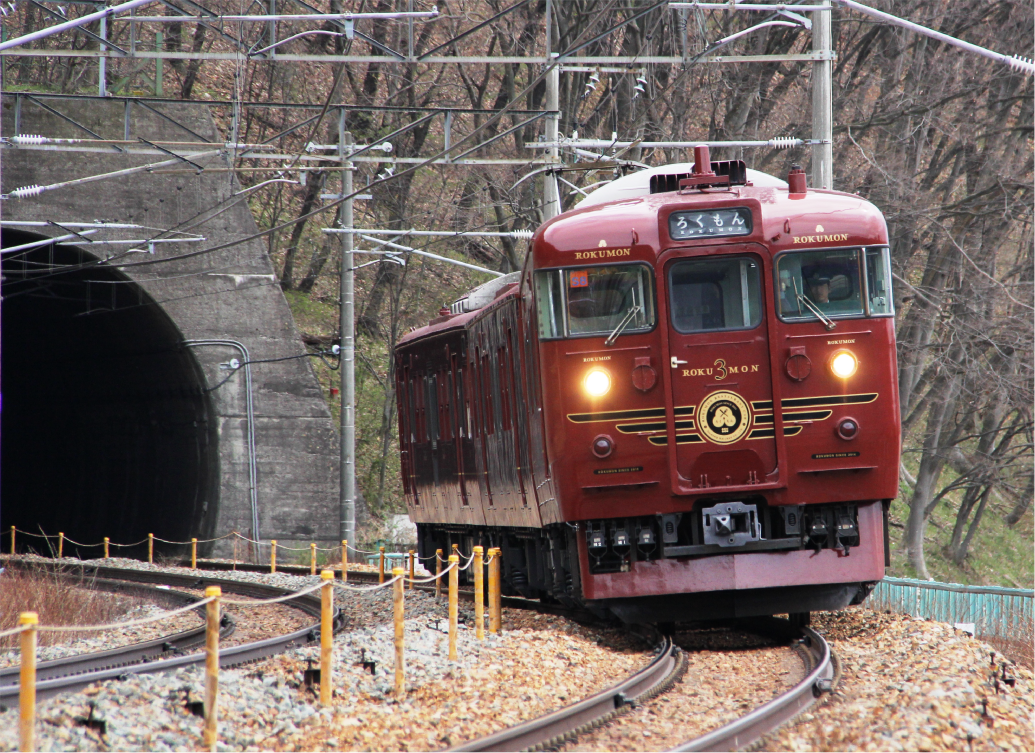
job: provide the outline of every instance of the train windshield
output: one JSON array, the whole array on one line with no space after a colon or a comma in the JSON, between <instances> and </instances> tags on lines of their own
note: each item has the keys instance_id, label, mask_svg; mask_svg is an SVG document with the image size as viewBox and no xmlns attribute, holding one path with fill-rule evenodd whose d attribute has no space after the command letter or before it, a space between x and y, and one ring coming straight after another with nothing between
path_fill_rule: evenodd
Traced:
<instances>
[{"instance_id":1,"label":"train windshield","mask_svg":"<svg viewBox=\"0 0 1035 753\"><path fill-rule=\"evenodd\" d=\"M541 338L551 338L596 335L609 335L649 330L655 325L655 311L651 268L641 263L605 266L588 266L537 271L535 279L539 318L539 334Z\"/></svg>"},{"instance_id":2,"label":"train windshield","mask_svg":"<svg viewBox=\"0 0 1035 753\"><path fill-rule=\"evenodd\" d=\"M761 286L760 262L754 257L715 257L711 258L681 260L669 268L669 292L673 326L681 333L754 328L761 322Z\"/></svg>"},{"instance_id":3,"label":"train windshield","mask_svg":"<svg viewBox=\"0 0 1035 753\"><path fill-rule=\"evenodd\" d=\"M872 315L870 316L892 315L889 256L887 247L862 249L844 249L785 253L777 259L777 297L780 314L785 319L812 319L830 317Z\"/></svg>"}]
</instances>

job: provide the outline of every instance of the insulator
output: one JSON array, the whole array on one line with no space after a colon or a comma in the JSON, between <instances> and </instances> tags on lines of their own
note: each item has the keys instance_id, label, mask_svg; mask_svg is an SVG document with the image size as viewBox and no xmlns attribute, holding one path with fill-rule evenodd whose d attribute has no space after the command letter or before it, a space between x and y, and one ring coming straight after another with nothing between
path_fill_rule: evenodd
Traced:
<instances>
[{"instance_id":1,"label":"insulator","mask_svg":"<svg viewBox=\"0 0 1035 753\"><path fill-rule=\"evenodd\" d=\"M781 149L794 147L800 144L800 140L795 138L787 137L776 137L768 141L769 146Z\"/></svg>"},{"instance_id":2,"label":"insulator","mask_svg":"<svg viewBox=\"0 0 1035 753\"><path fill-rule=\"evenodd\" d=\"M41 145L48 142L49 139L40 135L25 134L25 135L14 136L10 138L11 143L18 145Z\"/></svg>"},{"instance_id":3,"label":"insulator","mask_svg":"<svg viewBox=\"0 0 1035 753\"><path fill-rule=\"evenodd\" d=\"M1035 65L1032 60L1032 59L1015 54L1009 62L1010 68L1031 74L1035 74Z\"/></svg>"},{"instance_id":4,"label":"insulator","mask_svg":"<svg viewBox=\"0 0 1035 753\"><path fill-rule=\"evenodd\" d=\"M37 185L33 185L21 188L12 191L9 195L9 198L31 198L40 194L45 190L43 186Z\"/></svg>"}]
</instances>

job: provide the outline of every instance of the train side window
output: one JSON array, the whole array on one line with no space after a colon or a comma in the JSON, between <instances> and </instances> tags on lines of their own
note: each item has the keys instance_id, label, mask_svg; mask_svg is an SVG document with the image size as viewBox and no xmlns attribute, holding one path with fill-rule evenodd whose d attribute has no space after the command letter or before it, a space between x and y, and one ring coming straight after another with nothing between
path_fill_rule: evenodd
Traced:
<instances>
[{"instance_id":1,"label":"train side window","mask_svg":"<svg viewBox=\"0 0 1035 753\"><path fill-rule=\"evenodd\" d=\"M481 380L481 398L483 434L490 435L495 434L494 389L494 380L492 376L492 369L489 356L486 354L482 356L480 372Z\"/></svg>"},{"instance_id":2,"label":"train side window","mask_svg":"<svg viewBox=\"0 0 1035 753\"><path fill-rule=\"evenodd\" d=\"M407 368L406 383L407 394L408 424L411 443L417 443L417 412L416 403L417 381L414 375Z\"/></svg>"},{"instance_id":3,"label":"train side window","mask_svg":"<svg viewBox=\"0 0 1035 753\"><path fill-rule=\"evenodd\" d=\"M439 426L438 375L432 375L424 380L427 387L426 416L428 438L431 442L440 440Z\"/></svg>"},{"instance_id":4,"label":"train side window","mask_svg":"<svg viewBox=\"0 0 1035 753\"><path fill-rule=\"evenodd\" d=\"M894 315L891 282L890 256L888 247L882 248L868 248L865 252L868 313L873 316Z\"/></svg>"},{"instance_id":5,"label":"train side window","mask_svg":"<svg viewBox=\"0 0 1035 753\"><path fill-rule=\"evenodd\" d=\"M626 333L651 330L655 324L655 311L652 269L647 265L635 263L621 265L591 266L537 271L535 277L540 339L610 334L628 318L622 331Z\"/></svg>"},{"instance_id":6,"label":"train side window","mask_svg":"<svg viewBox=\"0 0 1035 753\"><path fill-rule=\"evenodd\" d=\"M501 430L506 431L510 429L511 394L510 385L510 381L507 370L507 363L506 348L500 347L497 352L497 361L499 389L500 397L499 410Z\"/></svg>"},{"instance_id":7,"label":"train side window","mask_svg":"<svg viewBox=\"0 0 1035 753\"><path fill-rule=\"evenodd\" d=\"M452 401L453 390L452 383L452 373L447 370L441 370L439 381L441 411L440 428L442 439L446 441L453 439L452 409L453 408Z\"/></svg>"},{"instance_id":8,"label":"train side window","mask_svg":"<svg viewBox=\"0 0 1035 753\"><path fill-rule=\"evenodd\" d=\"M860 249L832 249L818 251L790 252L780 255L777 260L778 307L781 317L785 319L817 319L816 309L825 316L859 316L863 314L863 294L860 270Z\"/></svg>"},{"instance_id":9,"label":"train side window","mask_svg":"<svg viewBox=\"0 0 1035 753\"><path fill-rule=\"evenodd\" d=\"M754 328L761 322L761 278L760 263L755 257L711 257L678 261L669 268L668 279L670 304L674 329L683 333Z\"/></svg>"}]
</instances>

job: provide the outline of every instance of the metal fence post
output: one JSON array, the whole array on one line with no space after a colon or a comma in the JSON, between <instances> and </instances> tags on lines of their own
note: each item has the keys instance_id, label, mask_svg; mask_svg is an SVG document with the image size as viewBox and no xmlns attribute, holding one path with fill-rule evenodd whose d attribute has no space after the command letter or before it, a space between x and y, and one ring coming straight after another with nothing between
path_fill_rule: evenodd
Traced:
<instances>
[{"instance_id":1,"label":"metal fence post","mask_svg":"<svg viewBox=\"0 0 1035 753\"><path fill-rule=\"evenodd\" d=\"M436 600L441 600L441 573L442 551L441 549L437 549L435 554L436 562L436 567L435 596Z\"/></svg>"},{"instance_id":2,"label":"metal fence post","mask_svg":"<svg viewBox=\"0 0 1035 753\"><path fill-rule=\"evenodd\" d=\"M205 725L202 743L207 750L216 751L218 730L218 693L220 604L221 588L217 586L208 586L205 591L205 597L213 600L206 605L206 676L204 709L205 717Z\"/></svg>"},{"instance_id":3,"label":"metal fence post","mask_svg":"<svg viewBox=\"0 0 1035 753\"><path fill-rule=\"evenodd\" d=\"M476 546L473 548L474 590L475 612L476 637L479 641L484 639L484 608L485 604L484 579L483 546Z\"/></svg>"},{"instance_id":4,"label":"metal fence post","mask_svg":"<svg viewBox=\"0 0 1035 753\"><path fill-rule=\"evenodd\" d=\"M20 614L18 624L25 627L20 634L21 642L21 660L19 696L20 714L20 751L35 751L36 660L38 614L34 612L25 612Z\"/></svg>"},{"instance_id":5,"label":"metal fence post","mask_svg":"<svg viewBox=\"0 0 1035 753\"><path fill-rule=\"evenodd\" d=\"M321 590L321 663L320 686L320 700L322 705L330 705L332 701L333 683L333 627L332 623L333 603L333 583L334 575L332 570L323 570L320 575L323 582Z\"/></svg>"},{"instance_id":6,"label":"metal fence post","mask_svg":"<svg viewBox=\"0 0 1035 753\"><path fill-rule=\"evenodd\" d=\"M395 630L395 691L400 698L405 692L404 619L404 581L403 577L405 572L402 567L394 567L391 574L396 579L393 588L394 593L393 597Z\"/></svg>"},{"instance_id":7,"label":"metal fence post","mask_svg":"<svg viewBox=\"0 0 1035 753\"><path fill-rule=\"evenodd\" d=\"M451 554L448 560L451 567L449 574L448 601L449 631L449 650L448 657L451 661L457 659L458 604L459 558L458 554Z\"/></svg>"}]
</instances>

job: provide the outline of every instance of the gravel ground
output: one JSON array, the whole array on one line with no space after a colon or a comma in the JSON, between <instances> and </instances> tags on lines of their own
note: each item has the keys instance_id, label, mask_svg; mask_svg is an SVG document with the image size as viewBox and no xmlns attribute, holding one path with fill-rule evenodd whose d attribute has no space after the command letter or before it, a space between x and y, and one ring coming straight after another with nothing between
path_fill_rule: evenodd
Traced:
<instances>
[{"instance_id":1,"label":"gravel ground","mask_svg":"<svg viewBox=\"0 0 1035 753\"><path fill-rule=\"evenodd\" d=\"M394 696L392 602L390 590L350 596L344 605L352 629L335 639L335 705L323 710L301 680L309 662L318 663L318 647L308 647L220 675L220 749L231 750L428 750L458 743L540 715L595 692L647 664L651 652L641 645L631 645L621 633L585 628L557 618L505 610L505 634L478 642L472 634L473 610L462 607L457 662L447 661L446 606L423 592L406 592L407 693L402 700ZM199 746L202 722L187 706L203 697L204 673L197 668L159 676L138 676L93 687L76 694L39 703L37 743L39 750L192 750ZM0 750L15 750L18 744L15 708L0 714ZM103 732L83 720L103 720ZM362 663L375 662L372 675Z\"/></svg>"},{"instance_id":2,"label":"gravel ground","mask_svg":"<svg viewBox=\"0 0 1035 753\"><path fill-rule=\"evenodd\" d=\"M340 597L348 631L336 638L335 704L325 710L302 682L303 670L319 656L317 647L298 649L265 662L221 673L220 750L430 750L453 745L540 715L597 691L645 665L651 654L617 633L582 627L551 617L505 609L505 634L479 642L473 637L473 611L461 605L460 661L446 660L445 607L428 594L407 591L407 694L400 700L393 695L392 601L388 590ZM843 663L844 676L835 695L762 743L765 750L1034 750L1035 682L1031 672L1008 663L1004 682L1001 656L990 666L990 647L946 625L858 609L815 615L815 627L829 639ZM739 644L715 646L717 632L702 646L697 632L694 644L685 633L677 639L691 650L689 671L682 683L648 705L579 740L570 750L662 750L703 732L768 699L800 677L800 662L787 648L743 649ZM203 720L192 714L187 702L201 700L204 677L198 668L163 676L138 676L39 704L38 742L39 750L190 750L199 747ZM297 588L316 582L310 577L230 572L219 576ZM0 712L0 751L17 749L16 709ZM91 714L104 722L104 731L83 723ZM751 676L764 679L761 687L746 695ZM362 662L375 662L373 675Z\"/></svg>"},{"instance_id":3,"label":"gravel ground","mask_svg":"<svg viewBox=\"0 0 1035 753\"><path fill-rule=\"evenodd\" d=\"M764 750L785 751L873 750L880 751L1034 751L1033 718L1035 711L1035 684L1031 671L1007 662L1006 676L1014 680L1012 686L1001 680L1003 658L996 653L994 671L990 661L991 646L947 625L861 609L815 615L813 627L826 637L843 663L843 678L835 694L823 706L811 710L764 742Z\"/></svg>"},{"instance_id":4,"label":"gravel ground","mask_svg":"<svg viewBox=\"0 0 1035 753\"><path fill-rule=\"evenodd\" d=\"M195 612L188 612L161 621L121 630L102 633L93 633L88 637L78 637L63 643L49 646L40 646L37 650L37 661L42 662L79 654L102 651L147 641L195 628L204 624L204 620ZM152 604L143 604L132 608L116 619L121 622L147 618L166 612L169 608ZM14 650L0 653L0 668L20 664L20 651Z\"/></svg>"},{"instance_id":5,"label":"gravel ground","mask_svg":"<svg viewBox=\"0 0 1035 753\"><path fill-rule=\"evenodd\" d=\"M789 688L803 677L802 663L793 649L785 646L771 646L769 642L756 636L723 630L675 634L676 642L687 652L688 668L683 680L666 693L615 720L612 724L580 737L577 741L564 747L564 751L640 751L669 750L741 716Z\"/></svg>"}]
</instances>

